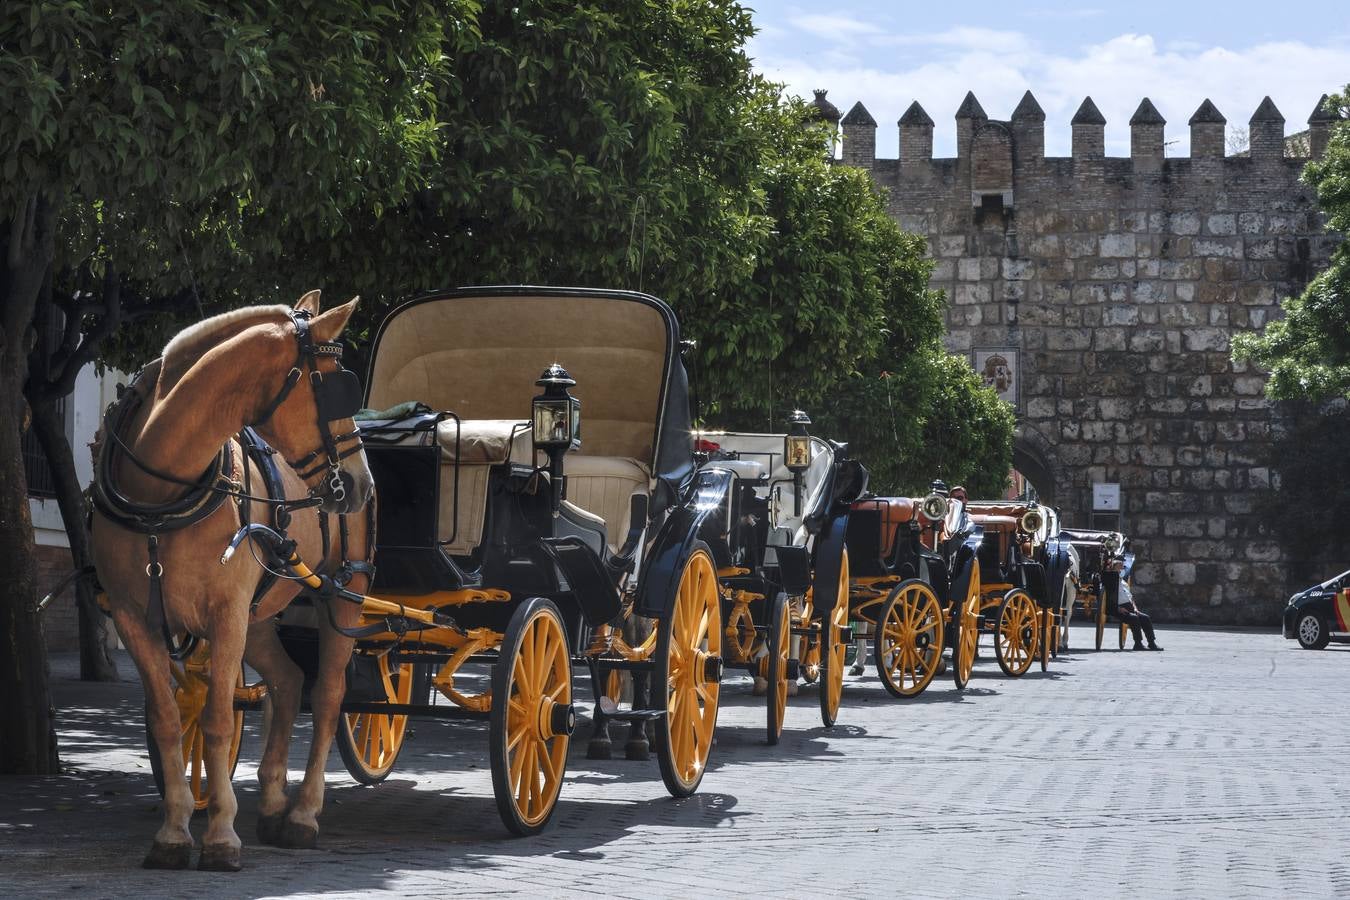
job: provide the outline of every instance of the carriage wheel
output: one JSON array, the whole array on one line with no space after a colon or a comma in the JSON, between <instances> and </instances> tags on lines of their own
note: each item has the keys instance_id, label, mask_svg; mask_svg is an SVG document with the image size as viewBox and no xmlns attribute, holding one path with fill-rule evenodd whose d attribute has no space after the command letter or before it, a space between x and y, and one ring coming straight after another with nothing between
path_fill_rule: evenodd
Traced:
<instances>
[{"instance_id":1,"label":"carriage wheel","mask_svg":"<svg viewBox=\"0 0 1350 900\"><path fill-rule=\"evenodd\" d=\"M656 729L656 751L663 780L672 796L685 797L694 793L703 777L712 745L718 709L722 660L721 610L714 565L708 546L700 541L686 564L669 614L660 621L654 668L653 689L665 685L665 716Z\"/></svg>"},{"instance_id":2,"label":"carriage wheel","mask_svg":"<svg viewBox=\"0 0 1350 900\"><path fill-rule=\"evenodd\" d=\"M791 623L790 610L785 596L779 595L770 606L769 627L765 640L767 651L766 679L768 683L766 694L767 706L766 740L769 745L777 745L782 732L787 699L788 683L787 673L791 642Z\"/></svg>"},{"instance_id":3,"label":"carriage wheel","mask_svg":"<svg viewBox=\"0 0 1350 900\"><path fill-rule=\"evenodd\" d=\"M372 785L383 781L392 770L406 738L408 716L373 713L345 713L340 716L336 735L338 748L348 773L361 784ZM376 659L387 702L401 704L413 703L414 685L417 681L414 663L403 663L395 669L391 668L388 653Z\"/></svg>"},{"instance_id":4,"label":"carriage wheel","mask_svg":"<svg viewBox=\"0 0 1350 900\"><path fill-rule=\"evenodd\" d=\"M825 728L835 724L841 704L847 646L840 640L843 629L847 626L849 611L850 578L848 554L846 548L841 556L839 584L835 606L827 614L822 616L819 643L822 663L819 694L821 717Z\"/></svg>"},{"instance_id":5,"label":"carriage wheel","mask_svg":"<svg viewBox=\"0 0 1350 900\"><path fill-rule=\"evenodd\" d=\"M205 739L200 720L207 701L210 671L210 643L202 639L193 654L183 663L170 662L171 674L175 684L174 695L180 718L182 763L194 800L194 810L206 809L209 799L209 788L204 761ZM160 795L164 795L164 774L159 752L151 733L148 714L146 720L146 738L153 778ZM235 710L229 757L231 777L237 766L242 739L244 710ZM242 666L236 683L239 688L245 687Z\"/></svg>"},{"instance_id":6,"label":"carriage wheel","mask_svg":"<svg viewBox=\"0 0 1350 900\"><path fill-rule=\"evenodd\" d=\"M1035 602L1027 592L1020 588L1013 588L1005 596L998 608L997 627L995 634L995 654L1000 667L1008 677L1020 677L1028 670L1036 654L1038 641L1037 626L1037 608Z\"/></svg>"},{"instance_id":7,"label":"carriage wheel","mask_svg":"<svg viewBox=\"0 0 1350 900\"><path fill-rule=\"evenodd\" d=\"M1040 664L1042 673L1048 671L1053 639L1052 633L1054 629L1054 612L1048 607L1038 609L1040 629L1038 644Z\"/></svg>"},{"instance_id":8,"label":"carriage wheel","mask_svg":"<svg viewBox=\"0 0 1350 900\"><path fill-rule=\"evenodd\" d=\"M964 689L971 677L977 652L979 635L980 585L980 570L978 560L972 560L972 567L967 595L953 615L957 622L957 638L953 656L953 669L955 685L958 690Z\"/></svg>"},{"instance_id":9,"label":"carriage wheel","mask_svg":"<svg viewBox=\"0 0 1350 900\"><path fill-rule=\"evenodd\" d=\"M1096 650L1100 651L1102 647L1107 617L1104 590L1104 588L1099 588L1096 600Z\"/></svg>"},{"instance_id":10,"label":"carriage wheel","mask_svg":"<svg viewBox=\"0 0 1350 900\"><path fill-rule=\"evenodd\" d=\"M519 837L541 832L554 811L561 788L575 719L571 702L572 673L568 642L561 615L551 600L535 597L520 605L510 619L492 675L492 703L489 721L489 748L493 787L499 813L505 826Z\"/></svg>"},{"instance_id":11,"label":"carriage wheel","mask_svg":"<svg viewBox=\"0 0 1350 900\"><path fill-rule=\"evenodd\" d=\"M923 692L935 676L943 649L943 615L937 598L930 586L918 579L909 579L892 590L881 615L874 642L874 654L879 675L883 685L892 696L902 698L916 697Z\"/></svg>"}]
</instances>

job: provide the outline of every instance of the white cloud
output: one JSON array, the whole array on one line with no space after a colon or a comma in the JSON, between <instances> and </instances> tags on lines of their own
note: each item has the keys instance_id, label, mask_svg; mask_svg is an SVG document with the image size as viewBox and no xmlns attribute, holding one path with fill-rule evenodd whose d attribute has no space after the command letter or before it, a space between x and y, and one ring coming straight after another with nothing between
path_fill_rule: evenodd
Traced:
<instances>
[{"instance_id":1,"label":"white cloud","mask_svg":"<svg viewBox=\"0 0 1350 900\"><path fill-rule=\"evenodd\" d=\"M1189 153L1189 117L1207 97L1229 118L1230 127L1244 126L1264 95L1269 94L1286 117L1288 132L1301 131L1319 96L1350 81L1350 46L1335 40L1322 45L1293 41L1269 42L1242 48L1175 43L1160 46L1151 35L1129 33L1074 50L1051 53L1039 52L1031 39L1019 32L963 27L928 35L888 35L848 17L825 17L836 21L837 38L826 40L803 59L757 54L756 66L769 77L787 84L789 91L809 98L812 88L828 88L831 100L843 111L860 99L878 121L878 154L892 159L897 153L896 120L916 98L936 122L935 156L954 155L954 114L966 92L972 89L991 118L1007 119L1024 91L1031 88L1047 114L1045 147L1049 155L1069 155L1070 117L1088 94L1107 118L1107 154L1128 156L1130 117L1142 98L1148 96L1168 121L1166 132L1171 156ZM845 20L870 30L840 31Z\"/></svg>"}]
</instances>

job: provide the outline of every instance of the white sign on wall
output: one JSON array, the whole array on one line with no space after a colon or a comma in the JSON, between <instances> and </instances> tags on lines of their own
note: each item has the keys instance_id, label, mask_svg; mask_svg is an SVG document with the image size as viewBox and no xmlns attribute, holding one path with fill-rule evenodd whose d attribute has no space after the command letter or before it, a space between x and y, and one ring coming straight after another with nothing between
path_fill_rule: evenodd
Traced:
<instances>
[{"instance_id":1,"label":"white sign on wall","mask_svg":"<svg viewBox=\"0 0 1350 900\"><path fill-rule=\"evenodd\" d=\"M1120 485L1116 483L1097 483L1092 485L1093 491L1093 511L1098 512L1120 512Z\"/></svg>"}]
</instances>

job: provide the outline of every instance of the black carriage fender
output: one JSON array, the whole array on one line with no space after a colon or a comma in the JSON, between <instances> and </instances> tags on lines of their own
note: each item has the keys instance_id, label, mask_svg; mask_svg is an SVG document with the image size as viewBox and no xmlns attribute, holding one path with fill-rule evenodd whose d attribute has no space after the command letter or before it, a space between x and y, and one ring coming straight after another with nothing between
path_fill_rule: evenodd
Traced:
<instances>
[{"instance_id":1,"label":"black carriage fender","mask_svg":"<svg viewBox=\"0 0 1350 900\"><path fill-rule=\"evenodd\" d=\"M644 555L635 606L636 614L654 618L663 617L669 613L685 566L693 552L695 544L701 539L712 545L715 566L726 562L720 556L730 558L725 543L726 524L724 520L735 475L727 470L710 467L699 470L695 475L682 502L666 519Z\"/></svg>"},{"instance_id":2,"label":"black carriage fender","mask_svg":"<svg viewBox=\"0 0 1350 900\"><path fill-rule=\"evenodd\" d=\"M827 610L833 608L845 550L845 539L849 517L849 510L848 506L828 520L815 543L815 558L813 568L813 616L818 619L822 618Z\"/></svg>"},{"instance_id":3,"label":"black carriage fender","mask_svg":"<svg viewBox=\"0 0 1350 900\"><path fill-rule=\"evenodd\" d=\"M590 546L574 535L560 538L543 538L539 543L565 577L569 588L587 624L597 626L611 621L617 617L621 609L621 600L605 566Z\"/></svg>"}]
</instances>

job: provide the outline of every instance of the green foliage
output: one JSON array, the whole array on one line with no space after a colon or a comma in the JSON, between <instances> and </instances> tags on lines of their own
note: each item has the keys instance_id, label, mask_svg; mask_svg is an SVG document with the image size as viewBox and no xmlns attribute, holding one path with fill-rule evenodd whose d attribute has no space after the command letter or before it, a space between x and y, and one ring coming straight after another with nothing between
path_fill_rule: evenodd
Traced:
<instances>
[{"instance_id":1,"label":"green foliage","mask_svg":"<svg viewBox=\"0 0 1350 900\"><path fill-rule=\"evenodd\" d=\"M357 204L397 202L421 183L421 161L436 151L429 80L459 36L456 24L477 10L477 0L415 0L374 7L357 0L329 0L296 4L143 0L102 5L78 0L37 0L0 6L0 221L12 220L40 195L60 210L54 273L59 291L89 287L111 270L145 297L194 296L208 303L238 303L269 281L251 266L274 263L294 240L319 240L345 228L345 213Z\"/></svg>"},{"instance_id":2,"label":"green foliage","mask_svg":"<svg viewBox=\"0 0 1350 900\"><path fill-rule=\"evenodd\" d=\"M1238 360L1250 360L1272 373L1266 393L1274 399L1319 398L1350 395L1350 246L1343 241L1334 251L1328 269L1316 276L1300 296L1283 300L1284 319L1269 323L1261 333L1235 336L1234 357ZM1345 91L1330 98L1330 106L1340 119L1332 125L1327 152L1321 160L1309 163L1302 177L1317 190L1319 203L1326 216L1328 230L1350 233L1350 84Z\"/></svg>"}]
</instances>

